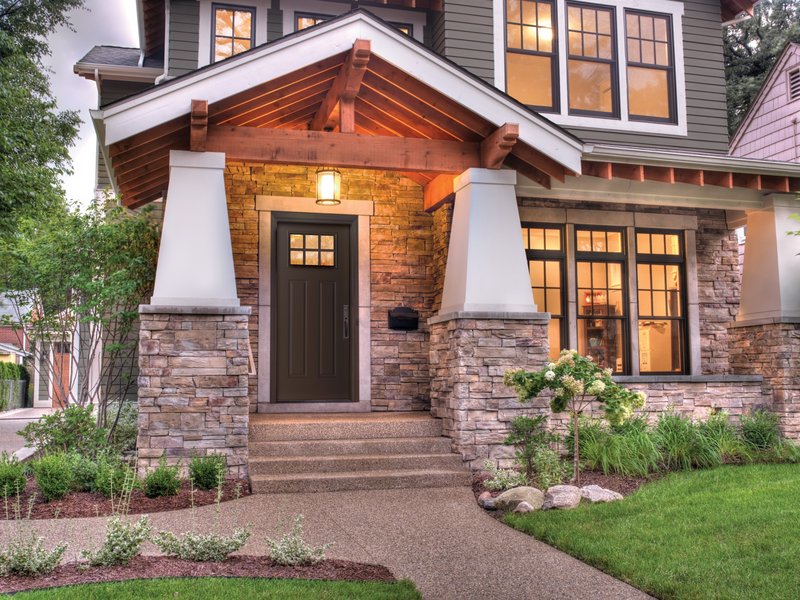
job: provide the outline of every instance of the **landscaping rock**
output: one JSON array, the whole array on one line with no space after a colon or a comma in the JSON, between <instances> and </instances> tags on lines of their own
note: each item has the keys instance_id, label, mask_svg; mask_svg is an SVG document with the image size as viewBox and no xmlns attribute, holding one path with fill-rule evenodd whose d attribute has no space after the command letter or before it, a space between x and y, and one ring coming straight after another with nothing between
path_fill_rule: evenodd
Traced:
<instances>
[{"instance_id":1,"label":"landscaping rock","mask_svg":"<svg viewBox=\"0 0 800 600\"><path fill-rule=\"evenodd\" d=\"M542 507L543 510L556 509L572 509L580 504L582 497L581 489L575 486L567 485L557 485L548 489Z\"/></svg>"},{"instance_id":2,"label":"landscaping rock","mask_svg":"<svg viewBox=\"0 0 800 600\"><path fill-rule=\"evenodd\" d=\"M597 485L588 485L581 488L581 494L583 498L593 503L611 502L623 499L623 496L617 492L603 488Z\"/></svg>"},{"instance_id":3,"label":"landscaping rock","mask_svg":"<svg viewBox=\"0 0 800 600\"><path fill-rule=\"evenodd\" d=\"M526 502L531 506L533 510L537 510L541 508L544 501L544 493L536 488L525 486L513 488L504 492L494 499L495 507L500 510L513 510L522 502Z\"/></svg>"},{"instance_id":4,"label":"landscaping rock","mask_svg":"<svg viewBox=\"0 0 800 600\"><path fill-rule=\"evenodd\" d=\"M486 510L496 510L496 507L494 498L490 498L492 499L488 499L483 502L482 507Z\"/></svg>"},{"instance_id":5,"label":"landscaping rock","mask_svg":"<svg viewBox=\"0 0 800 600\"><path fill-rule=\"evenodd\" d=\"M485 502L493 500L492 494L488 491L485 491L480 494L478 498L478 502L480 506L484 507L485 503Z\"/></svg>"},{"instance_id":6,"label":"landscaping rock","mask_svg":"<svg viewBox=\"0 0 800 600\"><path fill-rule=\"evenodd\" d=\"M516 513L522 513L522 514L531 512L535 509L527 502L524 501L519 503L513 512Z\"/></svg>"}]
</instances>

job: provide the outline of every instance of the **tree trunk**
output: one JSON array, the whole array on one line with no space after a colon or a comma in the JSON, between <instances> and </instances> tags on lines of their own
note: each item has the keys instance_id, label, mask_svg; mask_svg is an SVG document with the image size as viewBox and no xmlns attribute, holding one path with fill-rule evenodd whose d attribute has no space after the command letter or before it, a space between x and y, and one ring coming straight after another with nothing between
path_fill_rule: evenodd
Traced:
<instances>
[{"instance_id":1,"label":"tree trunk","mask_svg":"<svg viewBox=\"0 0 800 600\"><path fill-rule=\"evenodd\" d=\"M579 416L577 412L573 412L572 416L573 424L573 471L572 484L578 486L579 484Z\"/></svg>"}]
</instances>

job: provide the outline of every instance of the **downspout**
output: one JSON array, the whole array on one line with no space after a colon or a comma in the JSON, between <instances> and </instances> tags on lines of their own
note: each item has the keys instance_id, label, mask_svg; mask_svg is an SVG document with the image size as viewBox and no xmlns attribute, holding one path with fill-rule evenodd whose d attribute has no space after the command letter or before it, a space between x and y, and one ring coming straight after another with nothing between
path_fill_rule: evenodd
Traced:
<instances>
[{"instance_id":1,"label":"downspout","mask_svg":"<svg viewBox=\"0 0 800 600\"><path fill-rule=\"evenodd\" d=\"M791 120L794 126L794 142L795 156L794 158L795 162L800 162L800 124L797 117L795 117Z\"/></svg>"},{"instance_id":2,"label":"downspout","mask_svg":"<svg viewBox=\"0 0 800 600\"><path fill-rule=\"evenodd\" d=\"M170 22L171 0L165 0L165 23L164 46L164 70L162 74L155 79L154 84L157 85L166 80L169 76L169 50L170 52L169 44Z\"/></svg>"}]
</instances>

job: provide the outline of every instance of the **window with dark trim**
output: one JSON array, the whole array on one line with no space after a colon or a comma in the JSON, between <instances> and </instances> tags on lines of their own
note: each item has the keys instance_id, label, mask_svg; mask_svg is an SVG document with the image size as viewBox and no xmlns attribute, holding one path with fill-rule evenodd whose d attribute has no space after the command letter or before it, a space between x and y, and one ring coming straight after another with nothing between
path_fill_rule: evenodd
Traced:
<instances>
[{"instance_id":1,"label":"window with dark trim","mask_svg":"<svg viewBox=\"0 0 800 600\"><path fill-rule=\"evenodd\" d=\"M575 234L576 240L577 308L577 330L578 350L582 355L592 357L596 363L605 368L610 368L617 374L628 373L628 303L626 291L627 265L625 249L625 234L623 229L576 226Z\"/></svg>"},{"instance_id":2,"label":"window with dark trim","mask_svg":"<svg viewBox=\"0 0 800 600\"><path fill-rule=\"evenodd\" d=\"M681 231L647 230L637 230L636 234L638 310L639 360L640 372L650 374L665 373L678 374L687 372L686 351L685 267L683 235Z\"/></svg>"},{"instance_id":3,"label":"window with dark trim","mask_svg":"<svg viewBox=\"0 0 800 600\"><path fill-rule=\"evenodd\" d=\"M328 15L312 13L295 12L295 31L300 31L313 26L318 25L334 18L334 15ZM413 24L407 23L389 22L389 24L408 36L413 37Z\"/></svg>"},{"instance_id":4,"label":"window with dark trim","mask_svg":"<svg viewBox=\"0 0 800 600\"><path fill-rule=\"evenodd\" d=\"M626 67L628 94L629 117L633 120L664 122L673 123L676 117L675 79L671 20L669 16L632 11L625 11L627 63Z\"/></svg>"},{"instance_id":5,"label":"window with dark trim","mask_svg":"<svg viewBox=\"0 0 800 600\"><path fill-rule=\"evenodd\" d=\"M255 8L229 5L213 4L214 23L212 51L213 62L219 61L250 49L255 45Z\"/></svg>"},{"instance_id":6,"label":"window with dark trim","mask_svg":"<svg viewBox=\"0 0 800 600\"><path fill-rule=\"evenodd\" d=\"M567 346L567 326L565 304L565 258L564 231L563 227L550 225L541 225L524 223L522 229L523 245L526 251L533 295L538 310L551 313L548 333L550 349L549 353L551 360L556 360L561 350Z\"/></svg>"},{"instance_id":7,"label":"window with dark trim","mask_svg":"<svg viewBox=\"0 0 800 600\"><path fill-rule=\"evenodd\" d=\"M576 114L617 117L619 113L618 86L614 17L614 9L595 5L574 3L570 2L567 6L567 40L568 56L567 67L569 114Z\"/></svg>"},{"instance_id":8,"label":"window with dark trim","mask_svg":"<svg viewBox=\"0 0 800 600\"><path fill-rule=\"evenodd\" d=\"M558 67L556 13L554 3L550 0L506 0L506 77L508 94L523 103L540 110L559 111L558 87Z\"/></svg>"}]
</instances>

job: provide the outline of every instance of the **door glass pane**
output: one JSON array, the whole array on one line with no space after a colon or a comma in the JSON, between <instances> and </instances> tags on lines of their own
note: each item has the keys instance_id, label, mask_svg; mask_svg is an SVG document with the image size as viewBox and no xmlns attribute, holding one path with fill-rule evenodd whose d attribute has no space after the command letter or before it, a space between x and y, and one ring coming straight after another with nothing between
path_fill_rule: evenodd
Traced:
<instances>
[{"instance_id":1,"label":"door glass pane","mask_svg":"<svg viewBox=\"0 0 800 600\"><path fill-rule=\"evenodd\" d=\"M650 241L650 235L645 233L637 233L637 252L641 254L650 254L651 250Z\"/></svg>"},{"instance_id":2,"label":"door glass pane","mask_svg":"<svg viewBox=\"0 0 800 600\"><path fill-rule=\"evenodd\" d=\"M323 266L334 266L334 252L328 251L324 251L320 253L320 264Z\"/></svg>"},{"instance_id":3,"label":"door glass pane","mask_svg":"<svg viewBox=\"0 0 800 600\"><path fill-rule=\"evenodd\" d=\"M554 315L561 315L561 290L559 289L548 288L546 291L546 310Z\"/></svg>"},{"instance_id":4,"label":"door glass pane","mask_svg":"<svg viewBox=\"0 0 800 600\"><path fill-rule=\"evenodd\" d=\"M650 266L643 264L639 264L637 267L637 273L638 285L639 289L651 289Z\"/></svg>"},{"instance_id":5,"label":"door glass pane","mask_svg":"<svg viewBox=\"0 0 800 600\"><path fill-rule=\"evenodd\" d=\"M587 252L592 250L591 235L591 231L582 230L578 230L576 234L577 238L577 251Z\"/></svg>"},{"instance_id":6,"label":"door glass pane","mask_svg":"<svg viewBox=\"0 0 800 600\"><path fill-rule=\"evenodd\" d=\"M592 250L595 252L607 252L606 234L604 231L592 231Z\"/></svg>"},{"instance_id":7,"label":"door glass pane","mask_svg":"<svg viewBox=\"0 0 800 600\"><path fill-rule=\"evenodd\" d=\"M583 288L587 288L591 286L591 263L581 261L577 263L578 286Z\"/></svg>"},{"instance_id":8,"label":"door glass pane","mask_svg":"<svg viewBox=\"0 0 800 600\"><path fill-rule=\"evenodd\" d=\"M554 288L559 288L561 284L560 279L560 263L557 261L547 261L545 265L546 283L547 287Z\"/></svg>"},{"instance_id":9,"label":"door glass pane","mask_svg":"<svg viewBox=\"0 0 800 600\"><path fill-rule=\"evenodd\" d=\"M665 272L665 265L651 265L651 277L652 289L658 290L662 290L666 289Z\"/></svg>"},{"instance_id":10,"label":"door glass pane","mask_svg":"<svg viewBox=\"0 0 800 600\"><path fill-rule=\"evenodd\" d=\"M539 228L534 228L530 230L531 234L531 248L535 250L541 250L545 249L545 243L544 230Z\"/></svg>"},{"instance_id":11,"label":"door glass pane","mask_svg":"<svg viewBox=\"0 0 800 600\"><path fill-rule=\"evenodd\" d=\"M303 235L299 234L290 234L290 248L303 248Z\"/></svg>"},{"instance_id":12,"label":"door glass pane","mask_svg":"<svg viewBox=\"0 0 800 600\"><path fill-rule=\"evenodd\" d=\"M302 265L304 262L304 251L290 251L290 265Z\"/></svg>"},{"instance_id":13,"label":"door glass pane","mask_svg":"<svg viewBox=\"0 0 800 600\"><path fill-rule=\"evenodd\" d=\"M321 242L320 243L320 247L325 250L330 250L334 249L334 236L328 235L324 235L320 237Z\"/></svg>"},{"instance_id":14,"label":"door glass pane","mask_svg":"<svg viewBox=\"0 0 800 600\"><path fill-rule=\"evenodd\" d=\"M531 282L531 285L535 287L544 287L545 283L544 276L544 262L540 260L529 261L529 266Z\"/></svg>"},{"instance_id":15,"label":"door glass pane","mask_svg":"<svg viewBox=\"0 0 800 600\"><path fill-rule=\"evenodd\" d=\"M607 236L607 240L608 252L619 253L623 252L622 245L622 236L621 232L608 231Z\"/></svg>"},{"instance_id":16,"label":"door glass pane","mask_svg":"<svg viewBox=\"0 0 800 600\"><path fill-rule=\"evenodd\" d=\"M305 235L305 244L306 248L311 249L315 249L319 248L319 235Z\"/></svg>"},{"instance_id":17,"label":"door glass pane","mask_svg":"<svg viewBox=\"0 0 800 600\"><path fill-rule=\"evenodd\" d=\"M651 295L649 291L639 291L638 297L639 303L639 316L652 316L652 308Z\"/></svg>"}]
</instances>

